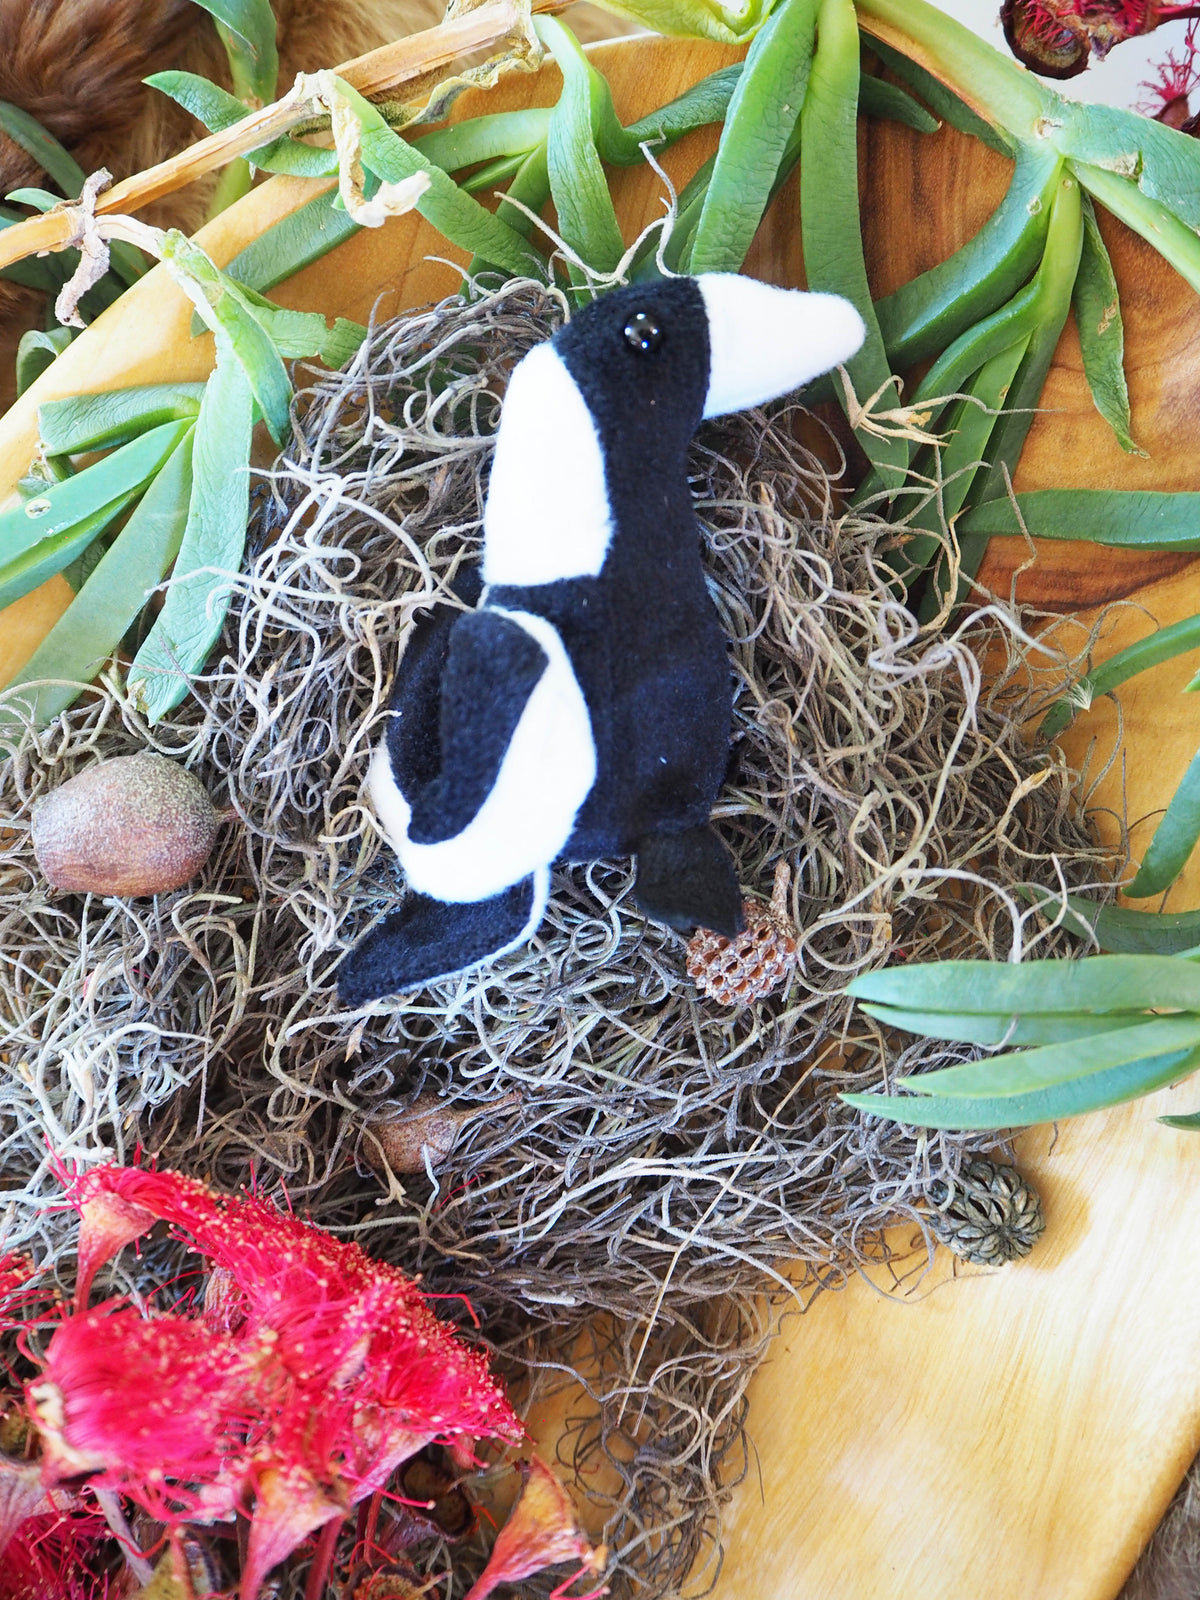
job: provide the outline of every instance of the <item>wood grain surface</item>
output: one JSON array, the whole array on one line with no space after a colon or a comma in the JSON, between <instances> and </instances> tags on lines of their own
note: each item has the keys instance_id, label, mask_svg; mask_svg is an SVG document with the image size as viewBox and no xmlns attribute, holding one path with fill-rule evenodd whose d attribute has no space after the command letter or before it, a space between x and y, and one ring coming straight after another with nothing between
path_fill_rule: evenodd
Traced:
<instances>
[{"instance_id":1,"label":"wood grain surface","mask_svg":"<svg viewBox=\"0 0 1200 1600\"><path fill-rule=\"evenodd\" d=\"M1131 1106L1024 1136L1019 1155L1046 1198L1048 1239L1029 1261L996 1274L951 1271L946 1260L899 1291L859 1280L789 1321L751 1391L752 1464L727 1513L728 1550L716 1600L955 1600L1006 1595L1018 1600L1106 1600L1115 1594L1200 1442L1200 1284L1192 1262L1200 1224L1200 1154L1192 1140L1155 1124L1157 1112L1200 1105L1200 1086L1184 1086ZM1148 455L1125 457L1090 404L1073 329L1064 335L1016 485L1200 488L1200 301L1146 248L1118 225L1105 223L1125 310L1135 434ZM864 222L873 287L882 294L954 249L980 225L1005 188L1007 163L948 129L926 139L900 127L873 126L862 134ZM189 339L190 305L158 269L100 318L0 423L0 499L30 463L39 400L82 391L205 374L213 360L210 338ZM1099 655L1200 607L1200 568L1191 558L1138 557L1055 543L1017 580L1020 596L1052 609L1076 610L1127 597L1107 620ZM361 234L278 290L282 303L367 319L453 291L455 252L416 216ZM1159 667L1122 691L1126 753L1093 797L1111 834L1127 804L1136 848L1200 742L1200 704L1180 692L1196 662ZM625 121L643 113L737 53L701 43L644 39L595 49ZM314 192L302 182L275 178L210 225L200 237L218 263ZM776 283L803 283L793 183L764 222L746 270ZM57 579L6 612L0 635L0 682L12 674L64 607L67 586ZM617 201L627 241L662 210L660 180L643 168L616 174ZM1116 710L1106 701L1081 718L1065 739L1073 759L1098 761L1116 737ZM488 111L554 100L559 77L552 67L533 78L510 78L487 98ZM981 576L1003 593L1030 553L1022 540L994 540ZM662 159L678 186L715 147L714 133L693 134ZM1200 904L1200 871L1193 866L1169 899L1173 907ZM466 95L455 115L476 115L482 98Z\"/></svg>"}]
</instances>

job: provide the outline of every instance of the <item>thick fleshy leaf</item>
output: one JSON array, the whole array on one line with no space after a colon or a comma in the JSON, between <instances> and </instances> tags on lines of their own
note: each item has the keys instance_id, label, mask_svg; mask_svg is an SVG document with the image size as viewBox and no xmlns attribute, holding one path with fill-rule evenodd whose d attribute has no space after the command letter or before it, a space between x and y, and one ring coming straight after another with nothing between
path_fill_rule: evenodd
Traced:
<instances>
[{"instance_id":1,"label":"thick fleshy leaf","mask_svg":"<svg viewBox=\"0 0 1200 1600\"><path fill-rule=\"evenodd\" d=\"M189 689L191 676L200 671L221 629L234 579L240 568L249 514L249 457L253 418L252 394L243 367L224 350L206 388L193 440L192 461L193 487L185 530L161 612L131 666L128 678L129 692L153 723L180 702Z\"/></svg>"},{"instance_id":2,"label":"thick fleshy leaf","mask_svg":"<svg viewBox=\"0 0 1200 1600\"><path fill-rule=\"evenodd\" d=\"M0 607L6 606L70 564L144 488L184 436L190 423L163 424L121 447L82 472L46 487L45 491L0 515Z\"/></svg>"},{"instance_id":3,"label":"thick fleshy leaf","mask_svg":"<svg viewBox=\"0 0 1200 1600\"><path fill-rule=\"evenodd\" d=\"M960 250L878 302L876 309L882 335L892 363L902 368L940 353L1010 299L1028 279L1041 258L1061 162L1053 150L1021 146L1005 198L980 229ZM929 392L945 394L962 385L935 387Z\"/></svg>"},{"instance_id":4,"label":"thick fleshy leaf","mask_svg":"<svg viewBox=\"0 0 1200 1600\"><path fill-rule=\"evenodd\" d=\"M1074 290L1073 303L1086 377L1096 408L1109 424L1123 450L1142 455L1131 435L1130 403L1124 369L1124 334L1118 287L1090 199L1085 198L1083 247Z\"/></svg>"},{"instance_id":5,"label":"thick fleshy leaf","mask_svg":"<svg viewBox=\"0 0 1200 1600\"><path fill-rule=\"evenodd\" d=\"M888 393L892 372L877 322L866 274L858 199L858 134L859 36L853 0L822 0L818 21L817 43L801 113L802 158L800 172L802 245L808 286L811 290L840 293L852 302L864 320L866 334L861 349L845 364L860 405ZM856 435L887 490L899 487L908 464L908 450L902 440L879 435L860 425Z\"/></svg>"},{"instance_id":6,"label":"thick fleshy leaf","mask_svg":"<svg viewBox=\"0 0 1200 1600\"><path fill-rule=\"evenodd\" d=\"M29 155L59 187L64 198L80 194L87 176L81 167L59 142L28 112L8 102L0 101L0 130Z\"/></svg>"},{"instance_id":7,"label":"thick fleshy leaf","mask_svg":"<svg viewBox=\"0 0 1200 1600\"><path fill-rule=\"evenodd\" d=\"M52 456L88 453L121 445L156 426L197 417L206 384L200 383L135 386L92 394L83 394L44 403L38 409L39 436L44 453Z\"/></svg>"},{"instance_id":8,"label":"thick fleshy leaf","mask_svg":"<svg viewBox=\"0 0 1200 1600\"><path fill-rule=\"evenodd\" d=\"M689 256L689 270L739 272L766 209L786 146L798 120L805 97L813 55L819 0L783 0L756 36L728 108L724 130Z\"/></svg>"},{"instance_id":9,"label":"thick fleshy leaf","mask_svg":"<svg viewBox=\"0 0 1200 1600\"><path fill-rule=\"evenodd\" d=\"M0 710L0 742L24 724L13 703L22 701L34 726L43 726L74 702L114 652L177 555L187 520L191 486L191 440L187 437L173 452L67 609L5 691L6 703ZM26 694L12 693L27 685Z\"/></svg>"},{"instance_id":10,"label":"thick fleshy leaf","mask_svg":"<svg viewBox=\"0 0 1200 1600\"><path fill-rule=\"evenodd\" d=\"M263 104L274 99L278 72L275 17L269 0L194 0L212 15L228 56L236 94Z\"/></svg>"},{"instance_id":11,"label":"thick fleshy leaf","mask_svg":"<svg viewBox=\"0 0 1200 1600\"><path fill-rule=\"evenodd\" d=\"M535 23L540 40L552 51L563 75L563 89L552 113L546 139L548 171L561 235L586 264L598 271L613 271L625 250L622 235L597 146L596 127L608 90L591 66L574 36L556 18L538 17Z\"/></svg>"}]
</instances>

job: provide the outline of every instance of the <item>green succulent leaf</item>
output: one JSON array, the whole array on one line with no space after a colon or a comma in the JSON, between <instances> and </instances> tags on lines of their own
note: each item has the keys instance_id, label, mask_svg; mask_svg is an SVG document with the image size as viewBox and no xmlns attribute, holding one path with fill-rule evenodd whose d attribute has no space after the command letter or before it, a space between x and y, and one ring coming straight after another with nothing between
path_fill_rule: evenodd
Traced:
<instances>
[{"instance_id":1,"label":"green succulent leaf","mask_svg":"<svg viewBox=\"0 0 1200 1600\"><path fill-rule=\"evenodd\" d=\"M278 69L275 16L269 0L195 0L215 21L229 60L236 95L244 99L253 99L265 105L275 97Z\"/></svg>"},{"instance_id":2,"label":"green succulent leaf","mask_svg":"<svg viewBox=\"0 0 1200 1600\"><path fill-rule=\"evenodd\" d=\"M39 435L44 452L50 456L81 454L116 447L159 425L196 418L205 389L205 383L142 385L44 402L38 409Z\"/></svg>"},{"instance_id":3,"label":"green succulent leaf","mask_svg":"<svg viewBox=\"0 0 1200 1600\"><path fill-rule=\"evenodd\" d=\"M1124 891L1129 898L1143 898L1163 893L1181 872L1200 838L1200 752L1197 752L1177 787L1145 853L1140 870Z\"/></svg>"},{"instance_id":4,"label":"green succulent leaf","mask_svg":"<svg viewBox=\"0 0 1200 1600\"><path fill-rule=\"evenodd\" d=\"M1123 451L1144 455L1131 436L1130 403L1124 369L1124 331L1118 288L1090 198L1085 196L1083 246L1073 297L1073 306L1080 339L1084 370L1096 408L1111 427Z\"/></svg>"},{"instance_id":5,"label":"green succulent leaf","mask_svg":"<svg viewBox=\"0 0 1200 1600\"><path fill-rule=\"evenodd\" d=\"M154 428L80 473L48 486L43 492L0 515L0 607L8 605L66 567L142 492L191 425L177 422Z\"/></svg>"},{"instance_id":6,"label":"green succulent leaf","mask_svg":"<svg viewBox=\"0 0 1200 1600\"><path fill-rule=\"evenodd\" d=\"M740 270L770 197L785 149L800 116L808 86L821 0L783 0L754 39L728 108L724 131L690 251L689 268L695 272Z\"/></svg>"},{"instance_id":7,"label":"green succulent leaf","mask_svg":"<svg viewBox=\"0 0 1200 1600\"><path fill-rule=\"evenodd\" d=\"M250 447L255 401L244 367L224 348L207 386L192 441L192 490L183 537L161 611L129 670L128 692L153 724L182 700L220 633L233 583L241 565L249 514Z\"/></svg>"},{"instance_id":8,"label":"green succulent leaf","mask_svg":"<svg viewBox=\"0 0 1200 1600\"><path fill-rule=\"evenodd\" d=\"M191 484L191 433L175 447L112 543L65 612L6 691L0 711L0 742L16 731L23 720L15 709L19 700L34 726L44 726L73 703L110 657L178 553L188 512ZM26 694L11 693L25 687Z\"/></svg>"}]
</instances>

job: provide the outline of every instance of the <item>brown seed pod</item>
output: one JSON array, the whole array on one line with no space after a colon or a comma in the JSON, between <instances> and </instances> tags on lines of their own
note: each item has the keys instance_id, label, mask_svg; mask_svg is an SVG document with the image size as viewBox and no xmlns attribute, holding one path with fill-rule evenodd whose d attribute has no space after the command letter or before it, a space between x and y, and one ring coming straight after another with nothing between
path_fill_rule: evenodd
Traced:
<instances>
[{"instance_id":1,"label":"brown seed pod","mask_svg":"<svg viewBox=\"0 0 1200 1600\"><path fill-rule=\"evenodd\" d=\"M972 1264L998 1266L1027 1255L1045 1229L1045 1218L1037 1191L1014 1166L976 1157L965 1162L956 1180L934 1179L926 1191L933 1208L927 1214L932 1233L954 1253Z\"/></svg>"},{"instance_id":2,"label":"brown seed pod","mask_svg":"<svg viewBox=\"0 0 1200 1600\"><path fill-rule=\"evenodd\" d=\"M686 970L705 996L725 1005L749 1004L784 988L796 964L799 932L787 911L790 870L785 860L777 863L771 903L749 898L743 903L745 930L733 940L701 928L689 940Z\"/></svg>"},{"instance_id":3,"label":"brown seed pod","mask_svg":"<svg viewBox=\"0 0 1200 1600\"><path fill-rule=\"evenodd\" d=\"M134 897L167 891L185 885L205 864L215 844L219 817L199 780L179 764L153 753L145 752L96 762L37 802L32 813L32 840L37 861L52 888L64 891Z\"/></svg>"},{"instance_id":4,"label":"brown seed pod","mask_svg":"<svg viewBox=\"0 0 1200 1600\"><path fill-rule=\"evenodd\" d=\"M466 1125L481 1116L494 1114L498 1106L509 1103L518 1097L513 1093L492 1104L455 1107L435 1091L425 1091L404 1111L373 1119L369 1124L363 1152L366 1160L379 1171L385 1163L393 1172L400 1175L426 1172L426 1151L431 1166L437 1168L450 1158Z\"/></svg>"}]
</instances>

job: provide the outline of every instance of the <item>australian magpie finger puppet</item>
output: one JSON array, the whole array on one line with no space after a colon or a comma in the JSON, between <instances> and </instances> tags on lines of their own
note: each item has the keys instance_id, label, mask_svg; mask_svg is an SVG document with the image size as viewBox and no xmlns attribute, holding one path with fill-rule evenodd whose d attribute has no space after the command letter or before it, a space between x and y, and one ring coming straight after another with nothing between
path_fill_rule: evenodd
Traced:
<instances>
[{"instance_id":1,"label":"australian magpie finger puppet","mask_svg":"<svg viewBox=\"0 0 1200 1600\"><path fill-rule=\"evenodd\" d=\"M367 789L382 829L400 858L410 889L400 907L366 935L341 966L339 986L344 1003L358 1004L463 971L529 938L544 914L552 862L637 856L636 899L646 914L684 932L700 925L732 936L741 929L741 895L732 858L708 824L731 747L732 678L724 636L706 587L687 476L687 446L701 420L759 404L789 391L854 354L864 335L859 314L841 297L774 288L738 275L712 274L632 286L603 295L516 365L505 397L485 509L482 573L460 597L475 610L436 606L411 632L400 663L387 731L372 760Z\"/></svg>"}]
</instances>

